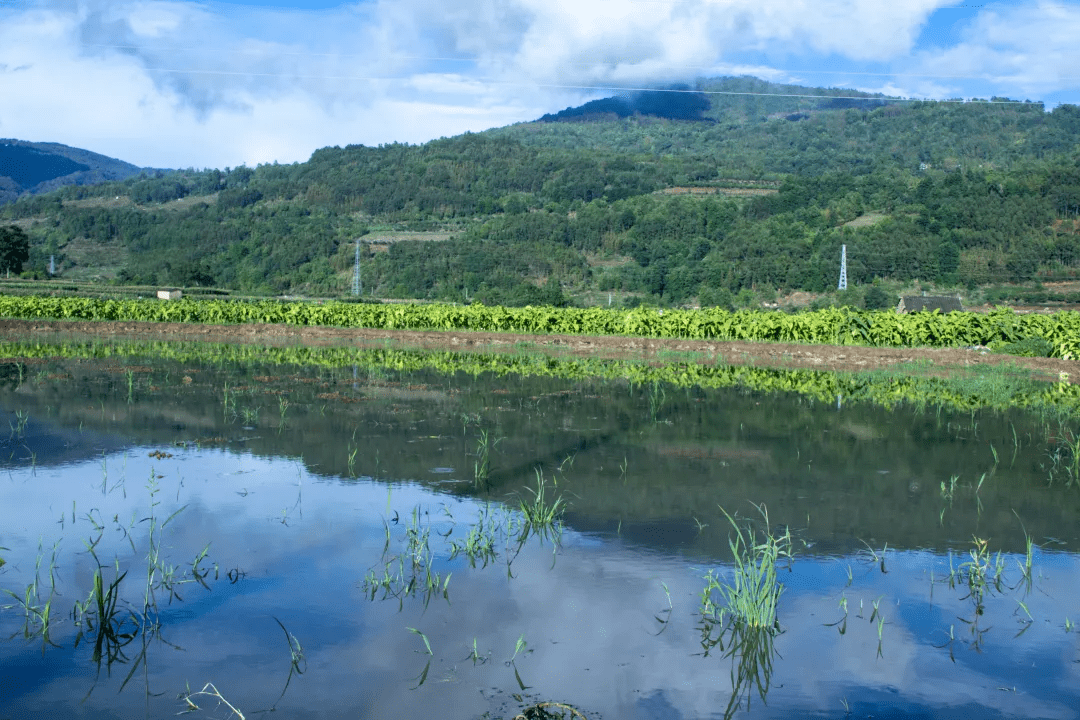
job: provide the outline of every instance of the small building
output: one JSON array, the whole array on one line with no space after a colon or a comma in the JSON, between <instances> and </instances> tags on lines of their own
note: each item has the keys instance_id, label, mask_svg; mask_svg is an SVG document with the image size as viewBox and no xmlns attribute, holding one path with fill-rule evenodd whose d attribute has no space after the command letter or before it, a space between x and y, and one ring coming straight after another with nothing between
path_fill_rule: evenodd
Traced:
<instances>
[{"instance_id":1,"label":"small building","mask_svg":"<svg viewBox=\"0 0 1080 720\"><path fill-rule=\"evenodd\" d=\"M182 296L182 290L157 290L157 296L159 299L170 300L180 299Z\"/></svg>"},{"instance_id":2,"label":"small building","mask_svg":"<svg viewBox=\"0 0 1080 720\"><path fill-rule=\"evenodd\" d=\"M907 296L902 297L897 307L897 312L902 314L921 311L930 312L940 310L943 314L954 311L964 311L959 296Z\"/></svg>"}]
</instances>

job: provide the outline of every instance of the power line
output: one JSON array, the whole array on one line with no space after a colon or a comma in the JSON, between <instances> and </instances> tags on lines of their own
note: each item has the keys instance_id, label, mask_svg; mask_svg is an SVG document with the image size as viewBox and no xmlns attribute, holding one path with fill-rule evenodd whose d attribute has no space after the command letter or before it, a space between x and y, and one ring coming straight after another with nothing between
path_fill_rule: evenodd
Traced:
<instances>
[{"instance_id":1,"label":"power line","mask_svg":"<svg viewBox=\"0 0 1080 720\"><path fill-rule=\"evenodd\" d=\"M287 55L293 56L328 57L357 58L366 58L371 56L366 54L354 53L321 53L286 51L274 51L272 55L277 56ZM475 62L481 58L465 57L448 57L394 54L384 54L382 58L392 58L446 61ZM79 43L85 47L92 47L139 50L163 50L159 47L146 45L130 45L87 43ZM166 49L171 52L180 50L203 51L207 49L202 46L180 46ZM231 52L246 54L266 54L266 50L233 48ZM0 0L1 5L5 0Z\"/></svg>"},{"instance_id":2,"label":"power line","mask_svg":"<svg viewBox=\"0 0 1080 720\"><path fill-rule=\"evenodd\" d=\"M362 286L360 260L360 239L356 240L355 258L354 273L352 289L352 293L354 296L358 296L362 295Z\"/></svg>"},{"instance_id":3,"label":"power line","mask_svg":"<svg viewBox=\"0 0 1080 720\"><path fill-rule=\"evenodd\" d=\"M784 68L762 67L759 71L795 75L801 74L836 75L854 75L872 77L922 78L933 79L968 79L992 81L1001 81L1004 77L981 74L957 74L951 75L927 73L893 72L881 72L803 68ZM484 58L476 57L454 57L398 54L386 54L379 56L378 60L401 59L470 63L481 62ZM369 55L345 53L322 53L283 51L274 51L274 56L318 57L337 58L367 58ZM92 47L137 50L167 50L155 46L82 43L83 47ZM673 70L706 70L714 72L730 72L714 65L694 65L672 64L663 67ZM197 46L168 47L168 52L183 51L205 51L206 48ZM570 61L561 64L570 67L590 67L596 63L580 61ZM266 54L263 50L232 49L231 52L243 54ZM1080 76L1056 76L1057 80L1080 80ZM740 77L731 74L727 77ZM0 0L1 5L6 0Z\"/></svg>"},{"instance_id":4,"label":"power line","mask_svg":"<svg viewBox=\"0 0 1080 720\"><path fill-rule=\"evenodd\" d=\"M734 4L740 0L712 0L712 2L702 2L699 0L629 0L630 3L635 4L678 5L727 5ZM985 8L990 6L990 4L960 4L948 6L940 6L933 9L934 11L946 9L966 9L975 10ZM1039 8L1074 8L1077 6L1066 3L1040 3Z\"/></svg>"},{"instance_id":5,"label":"power line","mask_svg":"<svg viewBox=\"0 0 1080 720\"><path fill-rule=\"evenodd\" d=\"M846 100L908 102L933 102L962 104L970 101L956 98L947 99L899 97L880 95L834 95L799 93L775 93L744 91L729 91L593 85L581 85L492 80L487 78L469 78L469 82L484 85L504 85L553 89L590 90L612 92L654 92L734 96L752 96L782 98L800 98L826 100ZM382 77L311 75L287 73L268 73L249 71L230 71L159 68L147 67L145 71L179 74L262 77L278 77L311 80L325 80L375 82L399 82L409 77ZM1035 104L1012 100L978 100L978 104L1001 104L1014 105Z\"/></svg>"}]
</instances>

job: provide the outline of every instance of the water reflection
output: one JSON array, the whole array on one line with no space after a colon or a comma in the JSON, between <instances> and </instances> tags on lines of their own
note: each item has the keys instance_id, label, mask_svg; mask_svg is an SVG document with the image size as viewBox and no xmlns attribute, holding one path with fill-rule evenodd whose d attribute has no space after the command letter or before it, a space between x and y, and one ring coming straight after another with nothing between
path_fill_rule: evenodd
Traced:
<instances>
[{"instance_id":1,"label":"water reflection","mask_svg":"<svg viewBox=\"0 0 1080 720\"><path fill-rule=\"evenodd\" d=\"M570 517L576 528L627 532L646 544L649 534L678 535L681 543L707 554L723 553L726 543L684 528L725 522L717 507L750 500L767 503L778 523L805 530L803 540L821 552L850 552L864 540L905 548L960 546L990 527L1000 548L1020 552L1025 545L1021 523L1004 518L1016 510L1037 542L1060 536L1072 549L1080 545L1076 519L1080 504L1067 472L1076 420L1015 413L956 413L844 403L842 410L796 396L776 397L736 390L708 391L614 382L565 382L542 378L448 377L432 373L366 372L355 385L351 369L216 366L148 360L137 366L58 360L35 367L34 377L0 388L0 406L13 428L26 418L25 432L0 441L0 464L30 462L39 465L93 457L132 444L169 446L179 441L271 456L301 457L310 470L329 475L409 478L455 492L499 500L531 483L537 467L550 475L572 464L575 500Z\"/></svg>"},{"instance_id":2,"label":"water reflection","mask_svg":"<svg viewBox=\"0 0 1080 720\"><path fill-rule=\"evenodd\" d=\"M55 381L8 383L0 392L11 428L0 478L0 588L11 591L0 614L0 718L66 714L159 718L198 705L203 717L228 715L213 692L247 715L276 707L289 717L411 717L415 716L508 717L540 701L567 702L589 717L666 718L807 716L1074 717L1080 684L1075 611L1077 490L1048 482L1037 417L890 412L845 402L842 409L733 391L712 393L625 385L385 374L377 378L301 368L273 378L264 370L148 364L140 386L126 372L58 362ZM706 575L732 580L731 525L718 506L753 517L750 501L767 504L776 534L790 534L792 563L778 565L777 625L761 628L713 621L701 611ZM544 517L558 498L566 514ZM48 637L40 630L48 602Z\"/></svg>"},{"instance_id":3,"label":"water reflection","mask_svg":"<svg viewBox=\"0 0 1080 720\"><path fill-rule=\"evenodd\" d=\"M801 557L782 577L787 589L780 605L781 635L732 630L703 653L699 601L705 567L668 551L565 531L555 560L551 543L496 544L498 558L487 566L451 549L492 516L493 508L406 484L346 483L308 473L299 462L187 449L163 461L136 452L106 458L106 472L124 472L101 493L99 462L37 473L12 472L4 492L20 499L1 510L4 527L18 527L3 577L4 588L19 587L36 573L37 537L60 539L57 605L88 596L96 566L79 539L98 536L90 518L135 518L130 537L104 535L94 550L107 568L114 552L122 572L145 572L149 492L139 481L161 473L161 517L187 505L166 528L170 562L197 557L209 540L207 588L194 583L161 609L152 631L117 625L111 636L134 635L97 681L85 674L98 650L87 641L75 649L76 630L68 618L56 624L43 665L40 644L6 643L2 651L3 672L20 690L5 697L7 717L28 716L62 697L70 697L127 716L176 711L176 694L210 683L244 711L275 707L304 717L355 712L364 717L436 712L439 707L461 708L460 717L478 717L526 686L529 697L558 698L614 718L721 717L743 705L742 716L769 714L750 699L767 700L769 710L841 713L842 701L862 708L887 687L913 707L948 708L972 689L1017 685L1016 651L1038 664L1038 674L1022 676L1023 693L981 696L974 716L993 717L1012 711L1032 717L1070 717L1077 673L1067 651L1076 641L1059 627L1079 564L1071 554L1039 556L1038 592L1023 597L1036 623L1017 641L1012 636L1023 620L1011 595L986 595L983 616L992 628L977 648L959 632L961 616L971 616L971 600L942 582L949 560L931 553L888 552L887 574L869 553L841 558ZM364 575L381 564L388 544L394 552L409 547L409 517L431 542L425 561L448 582L446 596L373 602L363 589ZM71 499L77 517L59 532L54 497ZM143 605L142 576L123 597L126 610ZM845 633L837 633L838 597L846 597L849 619ZM935 649L950 626L958 628L952 653ZM1 616L7 635L17 623L7 612ZM326 698L332 708L311 708L312 698ZM1005 564L1017 568L1024 558L1009 556ZM299 648L308 671L299 674Z\"/></svg>"},{"instance_id":4,"label":"water reflection","mask_svg":"<svg viewBox=\"0 0 1080 720\"><path fill-rule=\"evenodd\" d=\"M772 628L739 624L719 626L706 618L701 627L703 655L718 654L731 662L732 691L724 715L725 720L734 716L740 710L750 711L752 696L757 693L762 703L766 703L773 673L773 661L777 657L774 641L774 633Z\"/></svg>"}]
</instances>

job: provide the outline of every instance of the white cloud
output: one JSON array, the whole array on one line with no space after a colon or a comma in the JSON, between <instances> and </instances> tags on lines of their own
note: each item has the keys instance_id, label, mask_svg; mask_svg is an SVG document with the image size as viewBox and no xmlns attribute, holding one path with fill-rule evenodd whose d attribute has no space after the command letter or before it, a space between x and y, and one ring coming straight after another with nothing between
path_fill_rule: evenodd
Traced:
<instances>
[{"instance_id":1,"label":"white cloud","mask_svg":"<svg viewBox=\"0 0 1080 720\"><path fill-rule=\"evenodd\" d=\"M1041 1L1032 5L992 6L981 12L963 32L959 43L943 50L921 52L916 55L912 67L915 72L952 77L937 80L953 94L959 94L972 78L985 78L998 95L1014 93L1030 95L1080 87L1080 45L1075 41L1080 32L1080 5L1051 4Z\"/></svg>"},{"instance_id":2,"label":"white cloud","mask_svg":"<svg viewBox=\"0 0 1080 720\"><path fill-rule=\"evenodd\" d=\"M302 160L321 145L424 140L529 119L598 96L581 86L653 86L724 73L750 73L782 82L794 77L748 56L793 59L792 65L810 68L824 57L855 62L874 62L924 75L995 74L1011 93L1076 87L1068 76L1080 57L1071 40L1080 28L1077 9L1049 6L989 8L976 17L955 47L916 53L917 38L934 9L953 0L909 0L901 4L862 0L706 0L679 2L620 0L376 0L317 11L164 0L69 0L26 10L0 9L0 135L76 145L149 166L221 166L249 162ZM883 77L877 85L910 96L962 95L963 79Z\"/></svg>"},{"instance_id":3,"label":"white cloud","mask_svg":"<svg viewBox=\"0 0 1080 720\"><path fill-rule=\"evenodd\" d=\"M457 73L426 72L411 76L403 70L417 62L377 53L360 37L372 27L356 21L358 12L345 9L315 24L307 14L227 8L216 13L191 3L159 2L93 6L86 4L71 12L36 10L11 16L0 28L0 62L8 68L26 66L26 71L0 70L0 91L10 100L0 111L0 135L40 141L57 141L94 150L138 164L160 167L217 166L305 160L318 147L337 144L425 140L539 116L547 105L515 103L514 94ZM320 27L332 27L321 44L304 41ZM290 18L297 26L294 40L287 39Z\"/></svg>"},{"instance_id":4,"label":"white cloud","mask_svg":"<svg viewBox=\"0 0 1080 720\"><path fill-rule=\"evenodd\" d=\"M169 31L175 31L180 24L182 19L177 9L166 6L155 5L139 8L128 17L128 22L133 32L137 35L145 37L158 37Z\"/></svg>"}]
</instances>

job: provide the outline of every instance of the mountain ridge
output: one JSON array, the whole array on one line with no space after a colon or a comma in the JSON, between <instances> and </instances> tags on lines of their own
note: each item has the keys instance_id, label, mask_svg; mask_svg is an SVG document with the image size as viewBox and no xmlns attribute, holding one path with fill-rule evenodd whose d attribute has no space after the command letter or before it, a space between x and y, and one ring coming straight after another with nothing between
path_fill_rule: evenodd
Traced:
<instances>
[{"instance_id":1,"label":"mountain ridge","mask_svg":"<svg viewBox=\"0 0 1080 720\"><path fill-rule=\"evenodd\" d=\"M148 170L124 161L87 150L53 142L35 142L9 138L0 138L0 205L11 202L23 195L34 195L48 192L69 185L89 185L112 181L120 181Z\"/></svg>"}]
</instances>

